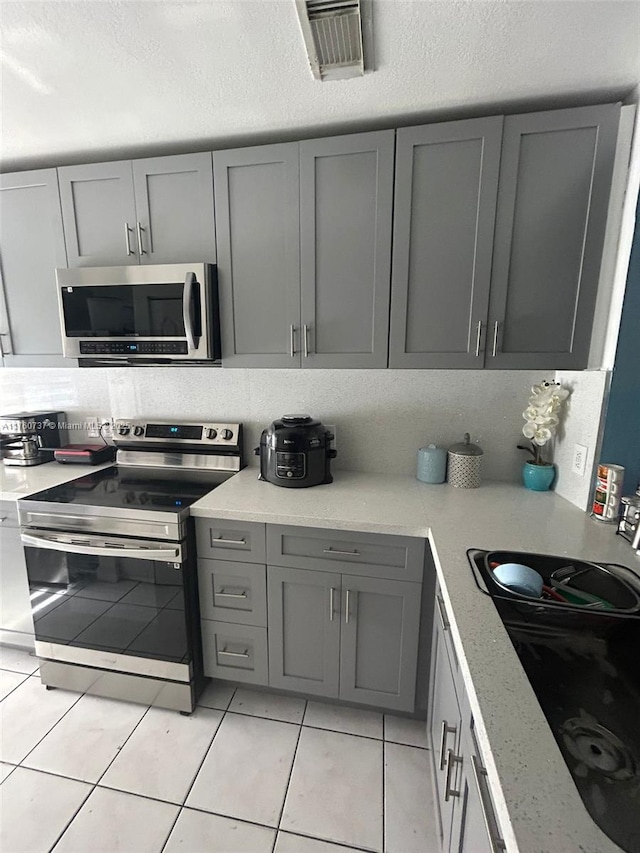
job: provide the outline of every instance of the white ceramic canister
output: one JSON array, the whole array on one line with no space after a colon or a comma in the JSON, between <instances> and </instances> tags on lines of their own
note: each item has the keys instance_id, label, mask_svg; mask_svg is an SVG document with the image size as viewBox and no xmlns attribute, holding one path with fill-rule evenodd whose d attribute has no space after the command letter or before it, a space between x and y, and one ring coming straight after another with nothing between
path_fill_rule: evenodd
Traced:
<instances>
[{"instance_id":1,"label":"white ceramic canister","mask_svg":"<svg viewBox=\"0 0 640 853\"><path fill-rule=\"evenodd\" d=\"M417 471L416 475L417 479L423 482L431 484L437 484L444 483L446 476L447 454L445 450L430 443L427 447L419 448L417 456Z\"/></svg>"},{"instance_id":2,"label":"white ceramic canister","mask_svg":"<svg viewBox=\"0 0 640 853\"><path fill-rule=\"evenodd\" d=\"M448 461L447 482L454 487L463 488L476 488L480 486L481 480L481 467L483 452L479 446L470 442L470 434L465 432L464 442L453 444L448 451Z\"/></svg>"}]
</instances>

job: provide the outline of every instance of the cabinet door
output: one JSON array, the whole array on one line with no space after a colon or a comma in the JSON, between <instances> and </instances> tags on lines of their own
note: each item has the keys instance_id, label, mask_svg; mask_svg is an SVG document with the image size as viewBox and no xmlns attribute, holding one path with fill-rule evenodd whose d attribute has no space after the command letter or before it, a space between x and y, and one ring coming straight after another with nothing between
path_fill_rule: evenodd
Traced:
<instances>
[{"instance_id":1,"label":"cabinet door","mask_svg":"<svg viewBox=\"0 0 640 853\"><path fill-rule=\"evenodd\" d=\"M448 852L452 833L452 820L459 789L457 785L460 774L460 768L458 751L460 744L461 715L454 683L454 679L444 638L444 632L439 621L435 618L432 651L432 669L430 687L431 701L428 728L434 771L436 801L440 820L440 830L443 850Z\"/></svg>"},{"instance_id":2,"label":"cabinet door","mask_svg":"<svg viewBox=\"0 0 640 853\"><path fill-rule=\"evenodd\" d=\"M340 607L340 574L268 566L269 686L329 697L338 697L339 679Z\"/></svg>"},{"instance_id":3,"label":"cabinet door","mask_svg":"<svg viewBox=\"0 0 640 853\"><path fill-rule=\"evenodd\" d=\"M496 853L496 850L505 848L496 848L492 842L483 810L484 806L479 788L473 775L471 762L476 756L468 756L465 752L465 760L460 791L460 799L455 809L460 818L454 821L451 846L451 853Z\"/></svg>"},{"instance_id":4,"label":"cabinet door","mask_svg":"<svg viewBox=\"0 0 640 853\"><path fill-rule=\"evenodd\" d=\"M216 262L212 161L211 152L136 160L132 163L136 210L136 246L141 262L154 264L204 262Z\"/></svg>"},{"instance_id":5,"label":"cabinet door","mask_svg":"<svg viewBox=\"0 0 640 853\"><path fill-rule=\"evenodd\" d=\"M491 272L491 261L503 117L491 117L400 129L397 134L390 348L389 367L422 368L482 368Z\"/></svg>"},{"instance_id":6,"label":"cabinet door","mask_svg":"<svg viewBox=\"0 0 640 853\"><path fill-rule=\"evenodd\" d=\"M393 190L394 131L376 132L300 142L300 213L302 332L302 367L380 368L387 366L387 354Z\"/></svg>"},{"instance_id":7,"label":"cabinet door","mask_svg":"<svg viewBox=\"0 0 640 853\"><path fill-rule=\"evenodd\" d=\"M486 366L495 368L570 369L586 368L600 267L619 118L619 104L506 117L505 124L496 223Z\"/></svg>"},{"instance_id":8,"label":"cabinet door","mask_svg":"<svg viewBox=\"0 0 640 853\"><path fill-rule=\"evenodd\" d=\"M395 710L413 712L415 704L416 673L420 619L421 584L343 575L342 580L343 615L341 629L340 662L340 699L370 704Z\"/></svg>"},{"instance_id":9,"label":"cabinet door","mask_svg":"<svg viewBox=\"0 0 640 853\"><path fill-rule=\"evenodd\" d=\"M299 171L297 142L218 152L213 154L218 257L218 275L222 332L222 361L226 367L300 367L300 333L299 206Z\"/></svg>"},{"instance_id":10,"label":"cabinet door","mask_svg":"<svg viewBox=\"0 0 640 853\"><path fill-rule=\"evenodd\" d=\"M0 337L5 366L43 366L70 365L62 357L62 347L55 277L55 267L66 267L66 258L56 169L0 175L0 268L4 294L4 315L0 320Z\"/></svg>"},{"instance_id":11,"label":"cabinet door","mask_svg":"<svg viewBox=\"0 0 640 853\"><path fill-rule=\"evenodd\" d=\"M0 642L33 649L34 641L34 631L26 564L17 519L17 503L10 506L4 504L0 509Z\"/></svg>"},{"instance_id":12,"label":"cabinet door","mask_svg":"<svg viewBox=\"0 0 640 853\"><path fill-rule=\"evenodd\" d=\"M131 164L130 160L108 163L61 167L58 171L68 262L69 268L89 266L114 265L128 265L138 263L135 228L136 222Z\"/></svg>"}]
</instances>

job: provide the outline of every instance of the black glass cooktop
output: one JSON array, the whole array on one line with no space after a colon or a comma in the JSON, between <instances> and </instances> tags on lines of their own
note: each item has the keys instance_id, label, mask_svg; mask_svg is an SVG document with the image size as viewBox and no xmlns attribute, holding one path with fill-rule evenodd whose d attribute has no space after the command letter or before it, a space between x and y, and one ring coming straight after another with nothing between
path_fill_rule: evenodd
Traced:
<instances>
[{"instance_id":1,"label":"black glass cooktop","mask_svg":"<svg viewBox=\"0 0 640 853\"><path fill-rule=\"evenodd\" d=\"M78 506L128 508L178 511L191 505L229 477L229 473L217 472L200 472L169 469L142 469L125 466L112 466L29 496L29 501L37 501Z\"/></svg>"},{"instance_id":2,"label":"black glass cooktop","mask_svg":"<svg viewBox=\"0 0 640 853\"><path fill-rule=\"evenodd\" d=\"M493 600L587 810L603 831L626 852L640 853L640 614L555 603L542 599L492 593ZM471 551L468 555L477 570L486 552ZM623 577L629 582L635 575L628 570ZM567 563L566 558L543 558ZM640 578L635 587L640 591Z\"/></svg>"}]
</instances>

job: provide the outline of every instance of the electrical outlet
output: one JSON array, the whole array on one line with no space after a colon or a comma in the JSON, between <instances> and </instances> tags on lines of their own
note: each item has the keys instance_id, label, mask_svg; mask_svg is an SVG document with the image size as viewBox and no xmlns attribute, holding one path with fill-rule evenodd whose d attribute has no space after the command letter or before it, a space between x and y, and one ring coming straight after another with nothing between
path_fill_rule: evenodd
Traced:
<instances>
[{"instance_id":1,"label":"electrical outlet","mask_svg":"<svg viewBox=\"0 0 640 853\"><path fill-rule=\"evenodd\" d=\"M329 447L336 450L336 439L337 441L336 427L333 425L324 424L325 428L335 436L330 442Z\"/></svg>"},{"instance_id":2,"label":"electrical outlet","mask_svg":"<svg viewBox=\"0 0 640 853\"><path fill-rule=\"evenodd\" d=\"M112 418L99 415L94 415L87 420L87 432L89 437L94 438L102 438L107 439L112 438L113 430L113 420Z\"/></svg>"},{"instance_id":3,"label":"electrical outlet","mask_svg":"<svg viewBox=\"0 0 640 853\"><path fill-rule=\"evenodd\" d=\"M574 446L574 452L572 469L574 473L580 476L584 476L586 472L586 466L588 453L588 449L586 446L576 443Z\"/></svg>"}]
</instances>

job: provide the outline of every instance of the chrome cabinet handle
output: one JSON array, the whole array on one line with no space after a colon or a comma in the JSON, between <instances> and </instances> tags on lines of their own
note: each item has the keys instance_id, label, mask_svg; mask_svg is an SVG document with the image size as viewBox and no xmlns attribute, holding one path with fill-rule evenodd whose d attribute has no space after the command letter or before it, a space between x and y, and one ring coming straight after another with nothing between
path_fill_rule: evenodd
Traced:
<instances>
[{"instance_id":1,"label":"chrome cabinet handle","mask_svg":"<svg viewBox=\"0 0 640 853\"><path fill-rule=\"evenodd\" d=\"M351 590L347 589L345 599L345 624L349 623L350 600L350 591Z\"/></svg>"},{"instance_id":2,"label":"chrome cabinet handle","mask_svg":"<svg viewBox=\"0 0 640 853\"><path fill-rule=\"evenodd\" d=\"M439 595L436 595L437 610L439 615L442 628L446 631L450 629L450 624L446 615L444 603Z\"/></svg>"},{"instance_id":3,"label":"chrome cabinet handle","mask_svg":"<svg viewBox=\"0 0 640 853\"><path fill-rule=\"evenodd\" d=\"M478 320L476 339L475 357L480 357L480 347L482 332L482 320Z\"/></svg>"},{"instance_id":4,"label":"chrome cabinet handle","mask_svg":"<svg viewBox=\"0 0 640 853\"><path fill-rule=\"evenodd\" d=\"M472 755L471 759L474 777L479 794L482 812L486 830L488 835L493 853L499 853L506 850L506 843L498 834L498 826L491 802L486 779L487 775L486 769L482 766L476 756Z\"/></svg>"},{"instance_id":5,"label":"chrome cabinet handle","mask_svg":"<svg viewBox=\"0 0 640 853\"><path fill-rule=\"evenodd\" d=\"M89 544L76 544L48 539L44 537L30 535L22 533L21 540L24 545L55 551L92 556L112 556L116 557L174 562L181 557L178 548L159 549L135 548L129 548L93 546Z\"/></svg>"},{"instance_id":6,"label":"chrome cabinet handle","mask_svg":"<svg viewBox=\"0 0 640 853\"><path fill-rule=\"evenodd\" d=\"M127 256L131 256L135 254L134 250L131 247L129 235L132 230L128 224L128 222L124 222L125 232L125 238L126 252Z\"/></svg>"},{"instance_id":7,"label":"chrome cabinet handle","mask_svg":"<svg viewBox=\"0 0 640 853\"><path fill-rule=\"evenodd\" d=\"M330 622L334 621L334 604L335 588L331 586L330 591L329 603L330 617Z\"/></svg>"},{"instance_id":8,"label":"chrome cabinet handle","mask_svg":"<svg viewBox=\"0 0 640 853\"><path fill-rule=\"evenodd\" d=\"M293 358L295 354L295 327L292 323L290 326L290 357Z\"/></svg>"},{"instance_id":9,"label":"chrome cabinet handle","mask_svg":"<svg viewBox=\"0 0 640 853\"><path fill-rule=\"evenodd\" d=\"M238 593L231 593L225 592L223 590L214 593L214 597L226 597L236 599L247 599L247 592L245 591Z\"/></svg>"},{"instance_id":10,"label":"chrome cabinet handle","mask_svg":"<svg viewBox=\"0 0 640 853\"><path fill-rule=\"evenodd\" d=\"M327 554L349 556L360 556L360 552L355 549L351 551L344 551L335 549L330 546L329 548L323 549L323 553Z\"/></svg>"},{"instance_id":11,"label":"chrome cabinet handle","mask_svg":"<svg viewBox=\"0 0 640 853\"><path fill-rule=\"evenodd\" d=\"M460 791L451 788L451 776L454 765L463 763L463 757L454 755L453 750L449 749L447 752L447 771L445 781L445 802L447 802L453 797L459 797L461 793Z\"/></svg>"},{"instance_id":12,"label":"chrome cabinet handle","mask_svg":"<svg viewBox=\"0 0 640 853\"><path fill-rule=\"evenodd\" d=\"M136 222L136 226L137 240L140 257L146 253L143 247L142 235L143 229L140 222Z\"/></svg>"},{"instance_id":13,"label":"chrome cabinet handle","mask_svg":"<svg viewBox=\"0 0 640 853\"><path fill-rule=\"evenodd\" d=\"M228 651L225 647L225 649L218 651L218 655L224 655L233 657L244 658L249 658L250 656L247 649L244 653Z\"/></svg>"},{"instance_id":14,"label":"chrome cabinet handle","mask_svg":"<svg viewBox=\"0 0 640 853\"><path fill-rule=\"evenodd\" d=\"M446 761L446 742L448 734L456 734L456 727L450 726L446 720L443 720L442 725L440 748L440 754L439 767L441 771L444 770Z\"/></svg>"},{"instance_id":15,"label":"chrome cabinet handle","mask_svg":"<svg viewBox=\"0 0 640 853\"><path fill-rule=\"evenodd\" d=\"M196 282L196 278L194 272L188 272L186 275L183 290L183 319L187 341L188 349L192 351L196 349L192 320L191 307L192 292Z\"/></svg>"},{"instance_id":16,"label":"chrome cabinet handle","mask_svg":"<svg viewBox=\"0 0 640 853\"><path fill-rule=\"evenodd\" d=\"M220 544L231 545L245 545L247 541L243 538L236 540L223 538L222 536L214 537L213 541Z\"/></svg>"},{"instance_id":17,"label":"chrome cabinet handle","mask_svg":"<svg viewBox=\"0 0 640 853\"><path fill-rule=\"evenodd\" d=\"M309 343L308 345L309 337L309 328L307 324L303 324L303 356L308 359L309 353Z\"/></svg>"},{"instance_id":18,"label":"chrome cabinet handle","mask_svg":"<svg viewBox=\"0 0 640 853\"><path fill-rule=\"evenodd\" d=\"M499 326L499 321L496 320L494 323L493 339L492 352L492 357L495 357L497 353L498 336Z\"/></svg>"}]
</instances>

